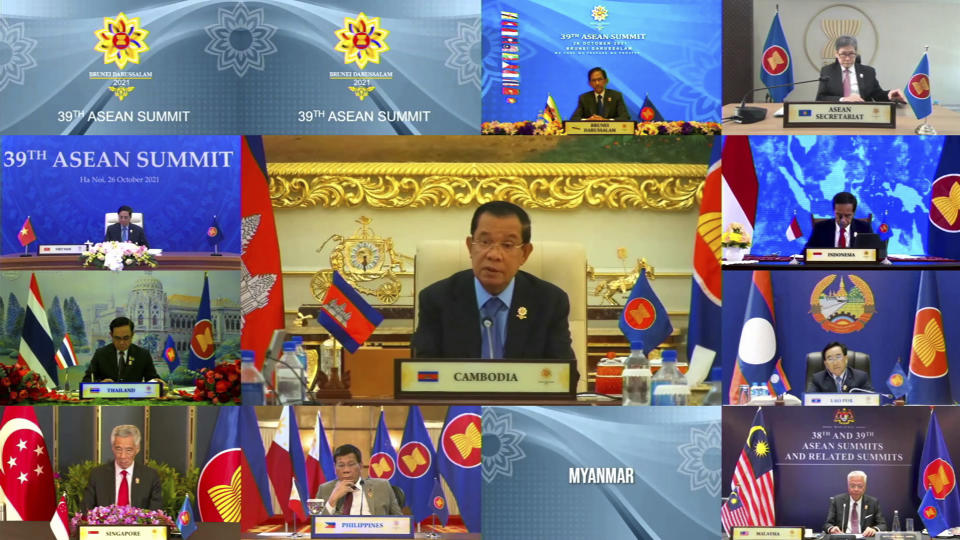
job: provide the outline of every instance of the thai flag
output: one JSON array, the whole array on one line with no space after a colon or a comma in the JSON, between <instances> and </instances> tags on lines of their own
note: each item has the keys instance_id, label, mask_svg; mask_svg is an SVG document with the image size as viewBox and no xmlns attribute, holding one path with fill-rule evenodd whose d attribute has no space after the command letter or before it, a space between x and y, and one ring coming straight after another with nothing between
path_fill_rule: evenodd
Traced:
<instances>
[{"instance_id":1,"label":"thai flag","mask_svg":"<svg viewBox=\"0 0 960 540\"><path fill-rule=\"evenodd\" d=\"M317 322L331 333L331 335L351 353L355 352L383 320L383 316L361 297L361 295L334 270L332 283L328 289L317 317Z\"/></svg>"},{"instance_id":2,"label":"thai flag","mask_svg":"<svg viewBox=\"0 0 960 540\"><path fill-rule=\"evenodd\" d=\"M78 365L73 346L68 333L66 333L59 349L57 350L55 358L57 365L60 369L65 369L69 367Z\"/></svg>"},{"instance_id":3,"label":"thai flag","mask_svg":"<svg viewBox=\"0 0 960 540\"><path fill-rule=\"evenodd\" d=\"M35 274L31 274L27 303L27 308L25 313L18 354L18 363L26 366L42 377L47 388L52 388L59 385L57 366L55 358L56 354L41 295Z\"/></svg>"}]
</instances>

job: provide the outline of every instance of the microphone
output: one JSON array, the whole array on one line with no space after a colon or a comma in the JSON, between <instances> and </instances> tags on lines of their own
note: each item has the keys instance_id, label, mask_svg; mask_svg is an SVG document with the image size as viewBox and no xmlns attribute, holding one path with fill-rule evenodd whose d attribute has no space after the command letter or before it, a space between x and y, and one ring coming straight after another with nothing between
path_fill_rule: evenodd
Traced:
<instances>
[{"instance_id":1,"label":"microphone","mask_svg":"<svg viewBox=\"0 0 960 540\"><path fill-rule=\"evenodd\" d=\"M361 486L363 482L362 478L358 480L357 484L354 485L355 487L354 491L360 493L360 507L357 515L363 515L363 505L365 493L361 489L359 486Z\"/></svg>"},{"instance_id":2,"label":"microphone","mask_svg":"<svg viewBox=\"0 0 960 540\"><path fill-rule=\"evenodd\" d=\"M841 521L842 525L841 529L841 533L845 532L847 527L847 505L845 502L843 505L843 517Z\"/></svg>"},{"instance_id":3,"label":"microphone","mask_svg":"<svg viewBox=\"0 0 960 540\"><path fill-rule=\"evenodd\" d=\"M744 96L740 104L736 109L734 119L743 124L749 124L761 121L766 117L767 112L765 108L759 107L749 107L745 105L747 98L755 92L758 91L770 89L822 81L827 80L827 77L818 77L820 78L810 80L772 86L768 86L750 90Z\"/></svg>"},{"instance_id":4,"label":"microphone","mask_svg":"<svg viewBox=\"0 0 960 540\"><path fill-rule=\"evenodd\" d=\"M490 317L486 317L481 321L486 331L487 338L488 342L489 359L493 359L494 353L493 335L492 334L493 321Z\"/></svg>"}]
</instances>

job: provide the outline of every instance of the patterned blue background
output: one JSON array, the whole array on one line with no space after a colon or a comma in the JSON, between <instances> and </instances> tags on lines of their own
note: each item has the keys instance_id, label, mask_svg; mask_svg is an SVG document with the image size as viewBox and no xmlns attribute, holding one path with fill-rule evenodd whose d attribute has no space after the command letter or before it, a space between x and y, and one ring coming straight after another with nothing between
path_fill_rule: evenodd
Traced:
<instances>
[{"instance_id":1,"label":"patterned blue background","mask_svg":"<svg viewBox=\"0 0 960 540\"><path fill-rule=\"evenodd\" d=\"M573 538L716 539L718 534L720 475L720 407L672 408L569 407L483 407L483 533L492 538ZM634 484L568 484L568 467L633 467L636 475Z\"/></svg>"}]
</instances>

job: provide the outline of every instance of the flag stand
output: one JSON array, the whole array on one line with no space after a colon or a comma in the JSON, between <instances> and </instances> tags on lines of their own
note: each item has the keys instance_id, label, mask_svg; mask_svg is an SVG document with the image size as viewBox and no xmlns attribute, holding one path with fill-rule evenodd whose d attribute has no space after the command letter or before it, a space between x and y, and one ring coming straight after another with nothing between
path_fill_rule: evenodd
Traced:
<instances>
[{"instance_id":1,"label":"flag stand","mask_svg":"<svg viewBox=\"0 0 960 540\"><path fill-rule=\"evenodd\" d=\"M915 133L922 135L937 135L936 129L932 126L928 124L929 113L928 116L924 116L923 123L915 128ZM929 45L924 46L924 57L925 59L929 49ZM929 94L926 99L932 99ZM929 70L929 64L927 64L928 72ZM922 59L921 64L924 63ZM932 111L932 105L931 107L931 113Z\"/></svg>"},{"instance_id":2,"label":"flag stand","mask_svg":"<svg viewBox=\"0 0 960 540\"><path fill-rule=\"evenodd\" d=\"M440 533L437 532L437 515L435 512L431 514L433 518L433 527L431 531L425 534L425 538L433 539L437 539L441 537Z\"/></svg>"},{"instance_id":3,"label":"flag stand","mask_svg":"<svg viewBox=\"0 0 960 540\"><path fill-rule=\"evenodd\" d=\"M24 246L24 253L19 255L21 257L30 257L33 255L28 251L29 249L29 244L25 245Z\"/></svg>"},{"instance_id":4,"label":"flag stand","mask_svg":"<svg viewBox=\"0 0 960 540\"><path fill-rule=\"evenodd\" d=\"M214 251L209 255L212 256L222 256L222 252L221 254L219 248L219 243L218 243L214 245Z\"/></svg>"}]
</instances>

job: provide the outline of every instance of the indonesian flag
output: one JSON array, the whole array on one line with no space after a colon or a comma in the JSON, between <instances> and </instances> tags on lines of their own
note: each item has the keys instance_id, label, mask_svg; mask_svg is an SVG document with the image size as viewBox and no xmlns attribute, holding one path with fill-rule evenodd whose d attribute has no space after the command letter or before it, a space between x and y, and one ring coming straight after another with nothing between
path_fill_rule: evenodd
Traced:
<instances>
[{"instance_id":1,"label":"indonesian flag","mask_svg":"<svg viewBox=\"0 0 960 540\"><path fill-rule=\"evenodd\" d=\"M746 233L752 238L753 234L759 189L752 154L747 136L726 136L722 153L722 208L723 230L727 230L731 221L742 224Z\"/></svg>"},{"instance_id":2,"label":"indonesian flag","mask_svg":"<svg viewBox=\"0 0 960 540\"><path fill-rule=\"evenodd\" d=\"M69 516L65 496L62 496L59 501L55 511L50 522L51 529L54 535L57 540L69 540Z\"/></svg>"},{"instance_id":3,"label":"indonesian flag","mask_svg":"<svg viewBox=\"0 0 960 540\"><path fill-rule=\"evenodd\" d=\"M18 233L18 239L21 245L22 246L26 246L32 242L36 241L36 237L29 215L25 221L21 229Z\"/></svg>"},{"instance_id":4,"label":"indonesian flag","mask_svg":"<svg viewBox=\"0 0 960 540\"><path fill-rule=\"evenodd\" d=\"M8 406L4 409L0 429L0 500L6 501L7 519L14 521L48 521L55 511L55 493L53 471L43 434L39 427L34 409L29 406Z\"/></svg>"},{"instance_id":5,"label":"indonesian flag","mask_svg":"<svg viewBox=\"0 0 960 540\"><path fill-rule=\"evenodd\" d=\"M788 240L793 241L799 238L803 238L803 233L798 221L796 215L794 215L785 233Z\"/></svg>"}]
</instances>

